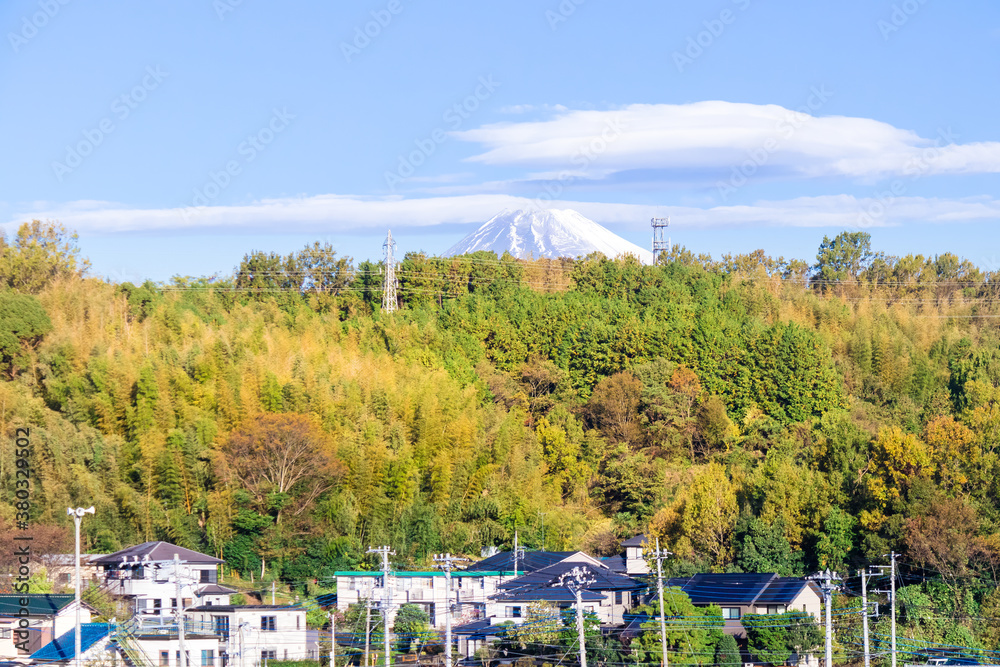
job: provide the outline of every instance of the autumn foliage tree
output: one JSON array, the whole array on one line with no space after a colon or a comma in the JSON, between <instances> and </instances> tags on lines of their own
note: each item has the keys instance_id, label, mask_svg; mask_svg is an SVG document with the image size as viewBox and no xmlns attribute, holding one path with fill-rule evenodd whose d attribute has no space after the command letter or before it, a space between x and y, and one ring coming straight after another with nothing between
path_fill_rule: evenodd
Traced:
<instances>
[{"instance_id":1,"label":"autumn foliage tree","mask_svg":"<svg viewBox=\"0 0 1000 667\"><path fill-rule=\"evenodd\" d=\"M231 434L221 449L229 483L245 489L253 498L258 508L274 514L276 524L280 522L284 511L298 516L308 510L322 493L331 488L342 473L341 466L334 456L332 440L313 418L298 414L267 414L258 416Z\"/></svg>"}]
</instances>

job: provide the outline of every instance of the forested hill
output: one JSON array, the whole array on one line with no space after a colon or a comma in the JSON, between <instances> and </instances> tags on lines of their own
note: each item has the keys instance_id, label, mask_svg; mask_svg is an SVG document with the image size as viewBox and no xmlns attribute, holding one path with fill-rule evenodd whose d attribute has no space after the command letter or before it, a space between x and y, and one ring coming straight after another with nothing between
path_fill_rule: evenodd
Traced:
<instances>
[{"instance_id":1,"label":"forested hill","mask_svg":"<svg viewBox=\"0 0 1000 667\"><path fill-rule=\"evenodd\" d=\"M443 259L409 253L400 266L399 311L383 314L378 265L354 262L317 243L289 256L251 252L230 279L176 279L167 285L114 284L86 276L74 242L59 226L34 223L0 247L0 363L0 419L10 446L0 447L0 533L10 536L16 518L14 429L31 427L31 524L67 526L66 506L97 506L83 522L85 548L104 553L156 538L222 556L236 573L301 581L362 564L368 545L391 544L399 562L425 566L434 551L478 555L483 546L510 547L515 535L530 548L615 553L619 538L648 530L678 556L671 570L716 569L800 573L819 567L840 568L898 550L913 562L955 578L998 561L997 445L1000 440L997 279L952 256L893 258L872 251L867 233L824 239L815 262L775 260L760 252L714 260L678 249L656 267L605 259L520 261L487 253Z\"/></svg>"}]
</instances>

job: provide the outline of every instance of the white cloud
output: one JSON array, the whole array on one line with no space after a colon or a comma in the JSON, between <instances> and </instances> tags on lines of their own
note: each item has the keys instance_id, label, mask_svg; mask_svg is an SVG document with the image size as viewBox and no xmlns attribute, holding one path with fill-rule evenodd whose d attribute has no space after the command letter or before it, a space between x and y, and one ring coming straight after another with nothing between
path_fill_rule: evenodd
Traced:
<instances>
[{"instance_id":1,"label":"white cloud","mask_svg":"<svg viewBox=\"0 0 1000 667\"><path fill-rule=\"evenodd\" d=\"M109 202L81 201L58 205L40 203L13 217L5 226L9 230L21 222L34 218L58 220L71 229L91 233L114 233L175 230L179 232L222 230L247 233L279 230L283 232L344 232L396 228L431 228L439 224L480 224L503 209L530 208L536 206L575 210L597 222L646 229L650 218L669 214L677 227L697 228L757 226L762 227L834 227L883 226L925 223L1000 222L1000 199L984 196L955 199L900 197L887 201L843 195L808 197L774 201L758 201L751 204L707 207L661 206L557 200L545 202L501 194L413 198L390 197L382 198L339 195L270 199L239 206L218 206L184 209L136 209Z\"/></svg>"},{"instance_id":2,"label":"white cloud","mask_svg":"<svg viewBox=\"0 0 1000 667\"><path fill-rule=\"evenodd\" d=\"M594 179L629 170L671 170L684 180L684 170L727 172L748 160L755 161L761 171L792 178L831 176L868 180L901 175L911 176L947 173L1000 173L1000 142L958 143L961 138L946 128L930 139L873 119L837 116L819 116L774 105L706 101L679 105L631 105L615 110L570 110L556 113L549 120L499 123L453 133L458 139L482 145L486 149L468 160L489 165L514 166L543 171L543 177L549 177L559 169Z\"/></svg>"}]
</instances>

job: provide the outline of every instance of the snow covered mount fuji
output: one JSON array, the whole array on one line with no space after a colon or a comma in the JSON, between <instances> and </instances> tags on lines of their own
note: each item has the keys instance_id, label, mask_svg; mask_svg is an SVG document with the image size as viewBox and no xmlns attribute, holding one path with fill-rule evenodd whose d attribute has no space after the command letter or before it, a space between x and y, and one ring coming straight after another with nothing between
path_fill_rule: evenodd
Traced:
<instances>
[{"instance_id":1,"label":"snow covered mount fuji","mask_svg":"<svg viewBox=\"0 0 1000 667\"><path fill-rule=\"evenodd\" d=\"M480 251L493 251L500 255L506 251L518 258L550 258L583 256L597 251L612 259L620 255L630 254L636 256L643 264L652 264L653 258L652 253L622 238L573 210L519 210L511 211L505 209L448 250L444 255L451 256Z\"/></svg>"}]
</instances>

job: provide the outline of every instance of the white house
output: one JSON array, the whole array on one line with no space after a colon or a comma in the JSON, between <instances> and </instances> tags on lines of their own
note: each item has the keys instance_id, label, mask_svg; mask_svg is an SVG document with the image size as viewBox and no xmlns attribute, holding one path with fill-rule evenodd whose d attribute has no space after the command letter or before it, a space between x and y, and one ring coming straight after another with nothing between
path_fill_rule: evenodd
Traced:
<instances>
[{"instance_id":1,"label":"white house","mask_svg":"<svg viewBox=\"0 0 1000 667\"><path fill-rule=\"evenodd\" d=\"M222 660L211 664L202 663L201 667L216 665L220 667L253 667L264 664L268 660L290 660L319 659L318 633L307 629L305 609L296 606L276 605L204 605L188 609L188 619L193 625L213 634L218 638L218 655ZM175 667L171 664L163 667Z\"/></svg>"},{"instance_id":2,"label":"white house","mask_svg":"<svg viewBox=\"0 0 1000 667\"><path fill-rule=\"evenodd\" d=\"M0 594L0 660L13 660L26 657L75 627L76 605L74 595L38 594ZM90 623L93 608L85 603L81 603L81 623ZM27 636L19 636L19 632L26 632ZM26 619L27 626L22 623L21 619ZM25 650L18 649L20 643ZM22 643L26 638L27 644Z\"/></svg>"},{"instance_id":3,"label":"white house","mask_svg":"<svg viewBox=\"0 0 1000 667\"><path fill-rule=\"evenodd\" d=\"M224 592L218 585L218 566L224 562L220 559L161 541L140 544L91 561L102 568L108 592L132 598L135 613L155 615L171 615L177 607L177 580L174 575L174 556L178 556L182 607L189 607L193 604L202 604L202 598L210 595L213 602L228 604L230 592Z\"/></svg>"}]
</instances>

